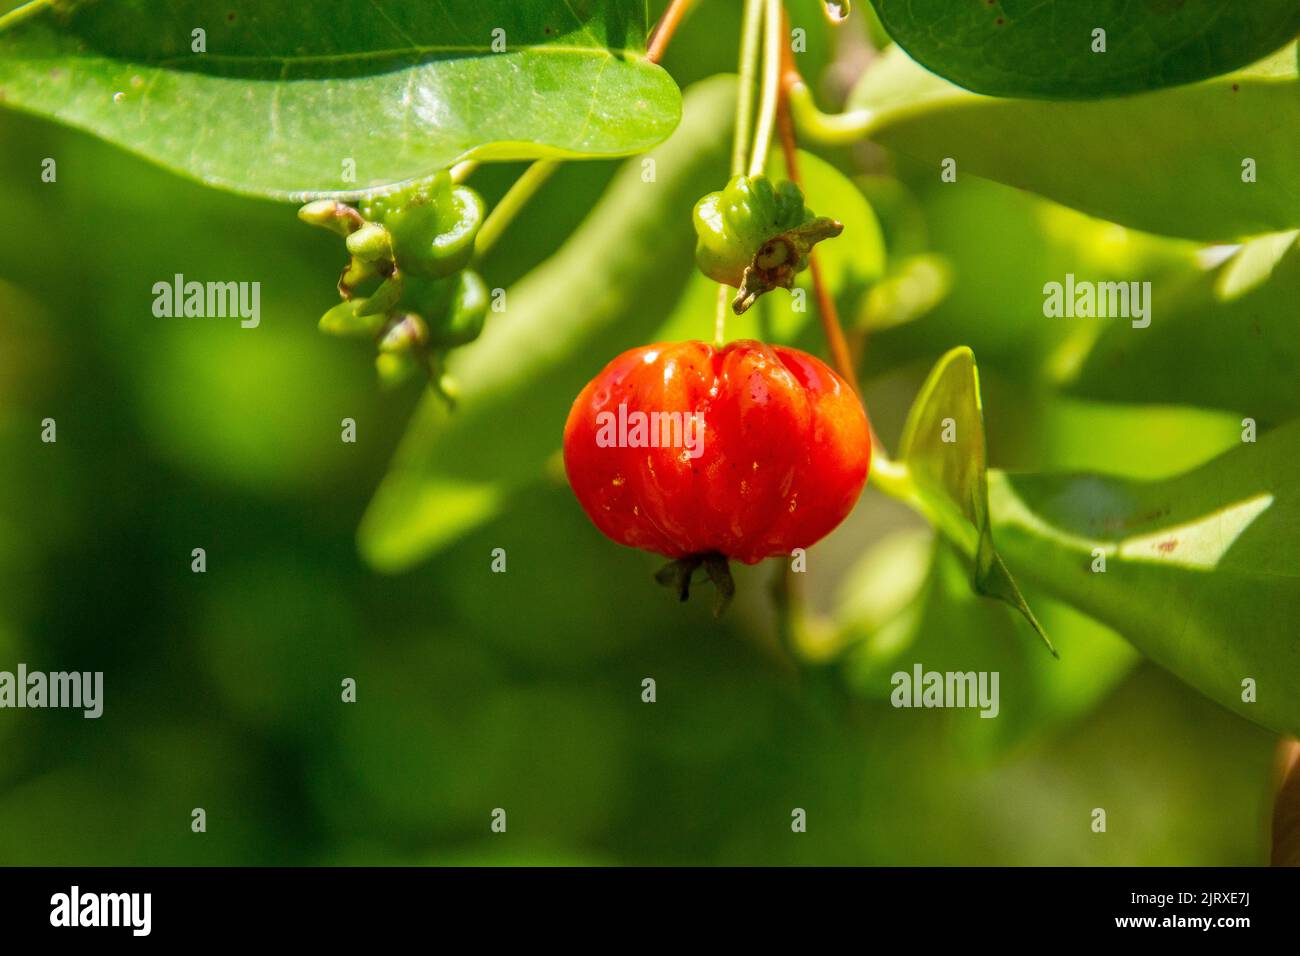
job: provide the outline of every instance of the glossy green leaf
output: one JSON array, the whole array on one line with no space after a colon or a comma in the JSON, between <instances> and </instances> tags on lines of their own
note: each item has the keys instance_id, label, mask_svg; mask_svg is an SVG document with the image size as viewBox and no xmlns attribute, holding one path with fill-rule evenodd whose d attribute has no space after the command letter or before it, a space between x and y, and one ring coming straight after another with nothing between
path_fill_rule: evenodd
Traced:
<instances>
[{"instance_id":1,"label":"glossy green leaf","mask_svg":"<svg viewBox=\"0 0 1300 956\"><path fill-rule=\"evenodd\" d=\"M1145 654L1206 695L1258 724L1294 735L1300 731L1300 640L1296 630L1300 615L1300 447L1300 421L1295 421L1231 450L1203 466L1175 478L1149 482L1090 475L1010 475L993 471L989 477L990 502L1000 547L1025 578L1118 631Z\"/></svg>"},{"instance_id":2,"label":"glossy green leaf","mask_svg":"<svg viewBox=\"0 0 1300 956\"><path fill-rule=\"evenodd\" d=\"M1017 407L1026 409L1021 447L1028 451L1023 467L1018 460L1016 470L1035 471L1092 471L1129 478L1155 479L1171 477L1200 466L1240 442L1242 430L1238 416L1221 411L1182 405L1097 402L1044 391L1003 389L992 415L1010 419Z\"/></svg>"},{"instance_id":3,"label":"glossy green leaf","mask_svg":"<svg viewBox=\"0 0 1300 956\"><path fill-rule=\"evenodd\" d=\"M1262 285L1271 276L1278 265L1295 247L1300 230L1290 230L1285 232L1269 234L1249 241L1228 261L1216 280L1215 291L1218 298L1225 301L1231 301Z\"/></svg>"},{"instance_id":4,"label":"glossy green leaf","mask_svg":"<svg viewBox=\"0 0 1300 956\"><path fill-rule=\"evenodd\" d=\"M678 121L681 97L671 77L644 58L645 4L631 0L568 2L564 0L492 0L455 4L396 0L356 3L334 0L304 4L249 0L213 4L199 0L116 0L60 4L39 0L0 18L0 100L84 129L178 172L234 191L283 198L306 194L349 196L370 187L418 178L463 159L618 156L639 152L665 139Z\"/></svg>"},{"instance_id":5,"label":"glossy green leaf","mask_svg":"<svg viewBox=\"0 0 1300 956\"><path fill-rule=\"evenodd\" d=\"M1292 0L1181 0L1175 3L1125 0L907 0L872 0L884 28L915 60L961 87L989 95L1072 100L1128 94L1202 80L1242 67L1290 42L1300 30L1300 7Z\"/></svg>"},{"instance_id":6,"label":"glossy green leaf","mask_svg":"<svg viewBox=\"0 0 1300 956\"><path fill-rule=\"evenodd\" d=\"M918 505L973 563L973 586L978 593L1005 601L1024 616L1054 655L1054 647L1032 612L994 546L989 519L986 480L986 446L977 370L971 349L958 346L938 361L912 405L899 445L899 460L906 467Z\"/></svg>"},{"instance_id":7,"label":"glossy green leaf","mask_svg":"<svg viewBox=\"0 0 1300 956\"><path fill-rule=\"evenodd\" d=\"M1300 247L1290 244L1265 277L1242 278L1247 270L1263 268L1257 263L1238 264L1235 257L1213 271L1193 275L1180 284L1153 283L1151 325L1141 330L1103 319L1096 322L1107 323L1067 387L1072 394L1107 400L1176 403L1229 410L1264 424L1278 424L1300 415L1300 324L1296 319L1296 305L1300 298ZM1270 251L1268 242L1261 240L1260 252ZM1255 251L1248 244L1237 256ZM1237 279L1224 279L1235 272Z\"/></svg>"},{"instance_id":8,"label":"glossy green leaf","mask_svg":"<svg viewBox=\"0 0 1300 956\"><path fill-rule=\"evenodd\" d=\"M1300 227L1300 87L1294 45L1242 72L1191 85L1124 98L1070 103L1002 99L975 95L946 82L920 68L895 48L868 70L851 97L851 106L864 111L864 135L933 165L937 180L943 159L955 160L957 180L945 188L960 189L965 176L973 174L1025 189L1113 222L1162 234L1219 242Z\"/></svg>"},{"instance_id":9,"label":"glossy green leaf","mask_svg":"<svg viewBox=\"0 0 1300 956\"><path fill-rule=\"evenodd\" d=\"M654 181L645 181L641 159L628 162L586 220L555 255L506 292L504 313L490 312L481 339L454 354L450 370L461 386L455 411L433 396L426 397L364 518L359 534L362 553L378 568L393 571L405 568L501 512L514 493L544 476L546 460L560 447L566 414L581 387L619 352L647 340L678 300L693 267L694 234L688 212L697 198L725 178L735 84L729 76L699 83L685 96L683 122L666 144L651 153L657 172ZM712 324L712 311L701 316L700 334Z\"/></svg>"}]
</instances>

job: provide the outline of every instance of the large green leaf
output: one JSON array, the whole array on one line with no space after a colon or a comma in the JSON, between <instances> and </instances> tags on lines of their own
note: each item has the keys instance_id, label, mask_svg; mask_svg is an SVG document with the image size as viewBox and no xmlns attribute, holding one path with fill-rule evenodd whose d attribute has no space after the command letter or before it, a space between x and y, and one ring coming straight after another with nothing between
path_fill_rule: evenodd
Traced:
<instances>
[{"instance_id":1,"label":"large green leaf","mask_svg":"<svg viewBox=\"0 0 1300 956\"><path fill-rule=\"evenodd\" d=\"M973 564L973 586L978 593L1005 601L1025 617L1054 655L1055 649L1035 617L994 546L990 525L986 481L986 446L977 370L971 349L959 346L946 354L936 364L912 406L899 444L899 458L907 472L916 502L940 531L950 538Z\"/></svg>"},{"instance_id":2,"label":"large green leaf","mask_svg":"<svg viewBox=\"0 0 1300 956\"><path fill-rule=\"evenodd\" d=\"M1175 3L1146 0L941 0L872 0L886 31L918 62L962 87L989 95L1065 99L1086 99L1151 90L1208 78L1243 66L1292 41L1300 30L1300 7L1292 0L1179 0Z\"/></svg>"},{"instance_id":3,"label":"large green leaf","mask_svg":"<svg viewBox=\"0 0 1300 956\"><path fill-rule=\"evenodd\" d=\"M491 0L455 4L400 0L360 3L332 0L301 4L256 0L115 0L64 4L38 0L0 18L0 101L85 129L179 172L235 191L284 198L312 194L350 195L369 187L416 178L463 159L614 156L637 153L665 139L679 119L680 95L670 76L644 58L645 4L636 0ZM205 30L205 52L192 52L196 29Z\"/></svg>"},{"instance_id":4,"label":"large green leaf","mask_svg":"<svg viewBox=\"0 0 1300 956\"><path fill-rule=\"evenodd\" d=\"M1300 87L1294 45L1242 72L1196 84L1124 98L1070 103L1002 99L971 94L925 71L894 48L865 73L851 97L850 105L864 111L863 134L934 165L937 180L941 161L950 158L956 161L957 180L945 188L960 189L964 175L974 174L1025 189L1105 219L1148 231L1208 241L1222 241L1300 227ZM1243 182L1244 161L1253 160L1255 182Z\"/></svg>"},{"instance_id":5,"label":"large green leaf","mask_svg":"<svg viewBox=\"0 0 1300 956\"><path fill-rule=\"evenodd\" d=\"M361 550L372 564L386 570L400 570L447 545L503 509L513 493L543 477L546 460L560 447L566 414L581 387L620 351L645 341L672 310L693 270L694 234L688 213L697 198L726 179L726 162L735 92L734 78L707 80L691 88L685 99L682 124L665 144L651 153L657 175L647 182L642 159L627 163L587 219L558 252L507 292L504 313L490 313L482 339L455 354L452 369L463 389L454 412L434 395L422 403L389 471L364 518L360 531ZM701 329L711 327L711 310L701 316Z\"/></svg>"},{"instance_id":6,"label":"large green leaf","mask_svg":"<svg viewBox=\"0 0 1300 956\"><path fill-rule=\"evenodd\" d=\"M1295 308L1300 298L1300 250L1291 234L1255 240L1216 270L1191 276L1180 285L1155 283L1151 327L1139 330L1111 320L1090 320L1105 326L1068 388L1076 394L1115 401L1143 401L1173 403L1229 410L1263 423L1276 424L1300 415L1300 329ZM1276 237L1287 250L1275 260L1264 254L1274 250Z\"/></svg>"},{"instance_id":7,"label":"large green leaf","mask_svg":"<svg viewBox=\"0 0 1300 956\"><path fill-rule=\"evenodd\" d=\"M1199 468L1172 479L1147 482L1091 475L989 475L990 504L1001 550L1025 578L1113 628L1150 657L1212 699L1271 729L1300 734L1300 471L1300 421L1295 421L1231 450ZM1255 681L1257 700L1243 701L1243 681Z\"/></svg>"}]
</instances>

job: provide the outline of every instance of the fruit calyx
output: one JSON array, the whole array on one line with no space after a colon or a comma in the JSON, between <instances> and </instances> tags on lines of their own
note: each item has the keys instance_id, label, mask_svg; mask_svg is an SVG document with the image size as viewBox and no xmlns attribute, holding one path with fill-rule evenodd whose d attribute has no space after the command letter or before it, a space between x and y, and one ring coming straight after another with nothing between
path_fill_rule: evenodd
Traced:
<instances>
[{"instance_id":1,"label":"fruit calyx","mask_svg":"<svg viewBox=\"0 0 1300 956\"><path fill-rule=\"evenodd\" d=\"M655 573L656 582L673 590L681 602L688 600L692 577L697 569L703 567L709 580L717 590L712 616L718 619L725 611L736 593L728 559L719 552L713 551L684 557L668 562Z\"/></svg>"},{"instance_id":2,"label":"fruit calyx","mask_svg":"<svg viewBox=\"0 0 1300 956\"><path fill-rule=\"evenodd\" d=\"M808 222L773 237L762 245L744 271L741 284L732 302L734 314L742 314L763 294L775 288L792 288L797 274L807 268L809 255L814 245L822 240L839 236L844 226L838 221L825 217L816 217Z\"/></svg>"}]
</instances>

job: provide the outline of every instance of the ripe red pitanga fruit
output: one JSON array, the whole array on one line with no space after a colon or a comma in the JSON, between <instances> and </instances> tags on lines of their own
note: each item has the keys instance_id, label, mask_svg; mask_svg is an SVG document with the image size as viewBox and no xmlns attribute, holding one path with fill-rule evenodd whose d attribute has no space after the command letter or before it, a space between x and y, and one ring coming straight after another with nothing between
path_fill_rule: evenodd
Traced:
<instances>
[{"instance_id":1,"label":"ripe red pitanga fruit","mask_svg":"<svg viewBox=\"0 0 1300 956\"><path fill-rule=\"evenodd\" d=\"M586 385L573 404L565 429L564 458L569 481L584 510L603 533L615 541L676 559L715 554L749 563L810 546L832 531L855 506L871 464L869 431L862 403L849 385L820 360L800 350L740 340L719 349L698 341L647 345L620 354Z\"/></svg>"}]
</instances>

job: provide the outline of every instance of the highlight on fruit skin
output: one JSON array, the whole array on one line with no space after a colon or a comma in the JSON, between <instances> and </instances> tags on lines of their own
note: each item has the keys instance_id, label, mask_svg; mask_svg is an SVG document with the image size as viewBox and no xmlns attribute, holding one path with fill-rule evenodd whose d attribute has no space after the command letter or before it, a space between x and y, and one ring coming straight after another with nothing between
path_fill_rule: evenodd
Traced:
<instances>
[{"instance_id":1,"label":"highlight on fruit skin","mask_svg":"<svg viewBox=\"0 0 1300 956\"><path fill-rule=\"evenodd\" d=\"M871 453L866 414L855 391L822 361L797 349L742 339L718 349L703 342L658 343L630 349L614 359L582 389L571 408L564 434L564 466L575 495L597 528L614 541L676 559L702 559L713 554L749 564L811 546L835 529L854 507L867 478Z\"/></svg>"}]
</instances>

